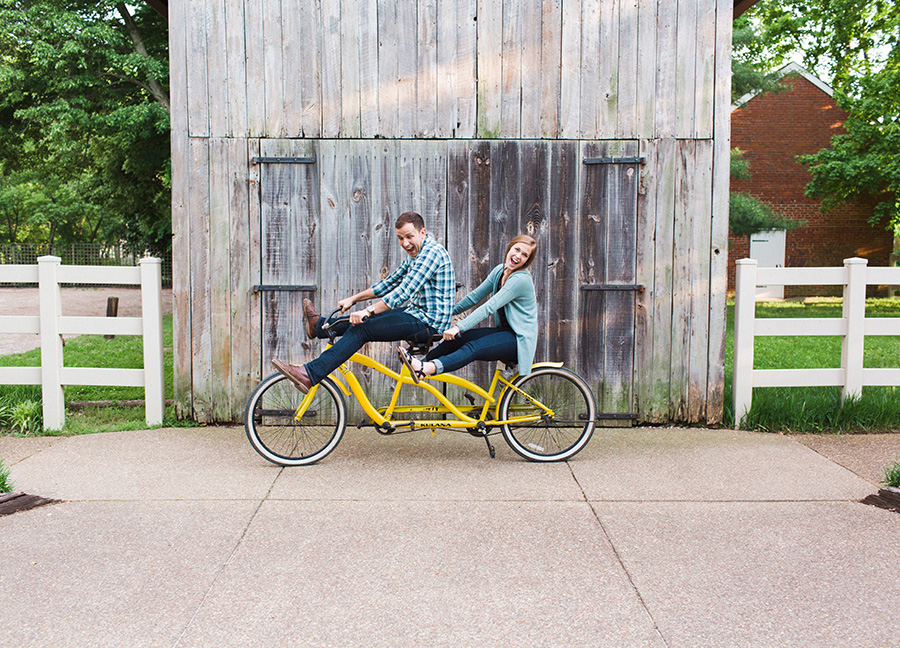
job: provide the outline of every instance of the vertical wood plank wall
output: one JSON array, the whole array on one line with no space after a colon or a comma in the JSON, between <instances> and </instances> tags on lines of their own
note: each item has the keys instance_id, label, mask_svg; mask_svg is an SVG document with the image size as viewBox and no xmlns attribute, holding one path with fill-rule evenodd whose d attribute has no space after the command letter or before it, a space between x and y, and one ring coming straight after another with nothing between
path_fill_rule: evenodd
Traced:
<instances>
[{"instance_id":1,"label":"vertical wood plank wall","mask_svg":"<svg viewBox=\"0 0 900 648\"><path fill-rule=\"evenodd\" d=\"M322 237L338 237L342 219L363 218L370 224L351 252L372 281L397 261L389 223L404 209L441 210L490 223L497 204L525 224L537 214L548 255L547 280L554 299L564 290L578 292L579 270L568 263L577 242L557 233L582 224L578 188L585 178L579 156L583 141L633 141L646 162L640 169L634 282L647 286L636 298L632 405L643 421L719 422L722 413L728 172L731 4L722 0L524 0L515 4L488 0L217 0L211 3L170 0L175 328L175 398L179 414L207 421L239 419L245 393L259 376L262 297L249 290L268 270L260 266L261 210L268 209L259 192L270 170L249 163L250 157L290 147L284 140L371 140L403 157L403 140L434 140L432 149L395 167L365 163L369 143L335 148L320 188ZM517 183L530 190L514 195L478 164L479 154L548 157L547 165L520 163L518 168L548 168L547 176ZM486 242L471 231L469 263L458 271L464 284L483 271ZM577 319L571 304L541 304L559 335ZM345 188L368 185L383 188L359 204ZM445 193L436 190L435 174L451 181ZM539 139L571 141L553 149L540 145ZM495 194L471 193L471 184L481 182ZM469 140L470 151L449 145L445 140ZM503 147L504 140L520 140L515 150Z\"/></svg>"},{"instance_id":2,"label":"vertical wood plank wall","mask_svg":"<svg viewBox=\"0 0 900 648\"><path fill-rule=\"evenodd\" d=\"M494 0L218 0L214 2L171 0L172 66L182 69L175 77L177 109L189 115L187 127L190 137L307 138L410 138L709 139L713 137L717 81L728 70L716 65L730 50L730 10L721 0L523 0L511 4Z\"/></svg>"}]
</instances>

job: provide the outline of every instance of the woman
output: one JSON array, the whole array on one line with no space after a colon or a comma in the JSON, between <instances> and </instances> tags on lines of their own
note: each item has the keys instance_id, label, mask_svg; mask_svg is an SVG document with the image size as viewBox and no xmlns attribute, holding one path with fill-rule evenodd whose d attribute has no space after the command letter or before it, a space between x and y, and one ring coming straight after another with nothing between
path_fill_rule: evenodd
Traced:
<instances>
[{"instance_id":1,"label":"woman","mask_svg":"<svg viewBox=\"0 0 900 648\"><path fill-rule=\"evenodd\" d=\"M509 365L518 364L519 373L523 375L530 373L535 353L537 336L537 309L534 285L531 273L527 269L534 259L537 243L531 236L518 235L508 244L503 262L495 267L481 284L454 306L453 315L459 314L491 297L459 323L443 332L444 342L428 353L423 362L411 357L405 349L399 348L397 352L417 383L420 377L455 371L475 360L501 361ZM491 315L495 316L496 327L473 328Z\"/></svg>"}]
</instances>

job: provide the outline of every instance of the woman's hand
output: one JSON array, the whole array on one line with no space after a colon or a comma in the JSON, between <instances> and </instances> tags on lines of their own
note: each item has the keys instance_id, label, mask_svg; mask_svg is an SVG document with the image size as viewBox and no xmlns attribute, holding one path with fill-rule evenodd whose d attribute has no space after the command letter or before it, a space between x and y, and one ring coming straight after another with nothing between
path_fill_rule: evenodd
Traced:
<instances>
[{"instance_id":1,"label":"woman's hand","mask_svg":"<svg viewBox=\"0 0 900 648\"><path fill-rule=\"evenodd\" d=\"M448 329L443 332L443 339L447 341L451 340L455 338L460 334L460 330L458 326L455 325Z\"/></svg>"}]
</instances>

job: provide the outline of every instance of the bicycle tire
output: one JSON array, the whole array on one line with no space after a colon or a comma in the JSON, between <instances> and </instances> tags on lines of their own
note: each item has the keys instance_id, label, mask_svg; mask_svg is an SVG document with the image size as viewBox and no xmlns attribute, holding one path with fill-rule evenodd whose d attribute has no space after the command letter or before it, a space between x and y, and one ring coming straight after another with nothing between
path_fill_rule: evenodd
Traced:
<instances>
[{"instance_id":1,"label":"bicycle tire","mask_svg":"<svg viewBox=\"0 0 900 648\"><path fill-rule=\"evenodd\" d=\"M273 463L284 466L296 466L313 464L327 456L338 445L346 428L346 407L342 392L330 378L323 379L319 384L308 409L299 422L294 420L294 414L305 395L280 373L275 373L262 380L249 397L244 416L245 431L251 446L264 458Z\"/></svg>"},{"instance_id":2,"label":"bicycle tire","mask_svg":"<svg viewBox=\"0 0 900 648\"><path fill-rule=\"evenodd\" d=\"M595 427L596 403L590 387L575 373L562 368L549 367L538 369L513 381L516 387L549 407L554 413L552 418L543 418L533 423L505 424L500 427L505 441L519 455L529 460L540 462L562 461L570 458L582 450L591 437ZM513 416L527 416L531 414L539 414L543 411L514 389L506 388L498 408L500 419L505 420Z\"/></svg>"}]
</instances>

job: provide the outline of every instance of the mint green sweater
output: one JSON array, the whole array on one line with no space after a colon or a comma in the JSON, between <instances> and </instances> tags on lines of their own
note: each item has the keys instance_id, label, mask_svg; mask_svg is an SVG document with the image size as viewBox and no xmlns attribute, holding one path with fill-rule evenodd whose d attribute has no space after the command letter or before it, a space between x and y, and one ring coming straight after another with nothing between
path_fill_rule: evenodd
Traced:
<instances>
[{"instance_id":1,"label":"mint green sweater","mask_svg":"<svg viewBox=\"0 0 900 648\"><path fill-rule=\"evenodd\" d=\"M537 335L537 307L535 291L532 275L529 270L520 270L512 273L501 288L496 289L502 277L503 264L501 263L492 270L484 281L455 305L453 312L456 315L480 303L493 292L494 294L483 304L457 324L461 331L469 330L492 315L500 308L505 306L506 317L517 338L518 371L521 376L530 373L536 349Z\"/></svg>"}]
</instances>

